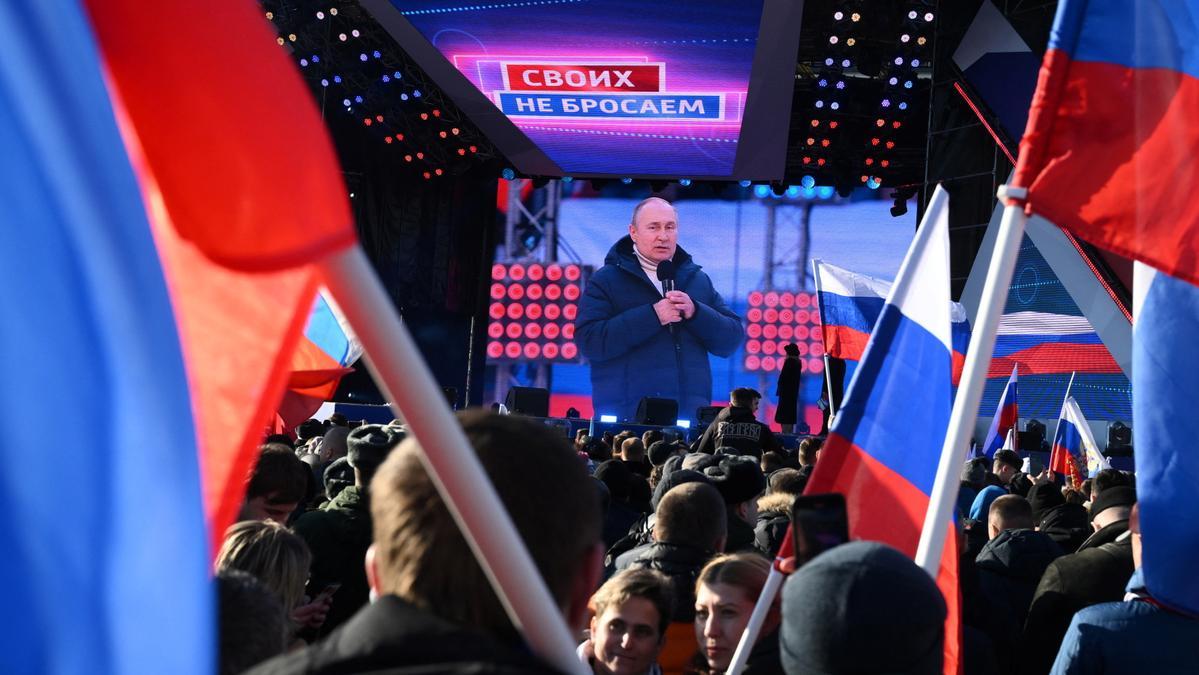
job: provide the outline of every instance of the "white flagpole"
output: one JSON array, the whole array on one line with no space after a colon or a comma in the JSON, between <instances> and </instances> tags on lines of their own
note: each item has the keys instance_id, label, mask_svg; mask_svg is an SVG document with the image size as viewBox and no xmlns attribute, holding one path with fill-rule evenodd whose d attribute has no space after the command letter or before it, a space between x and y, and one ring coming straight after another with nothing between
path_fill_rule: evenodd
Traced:
<instances>
[{"instance_id":1,"label":"white flagpole","mask_svg":"<svg viewBox=\"0 0 1199 675\"><path fill-rule=\"evenodd\" d=\"M322 264L326 282L362 342L369 367L395 412L401 413L423 449L424 465L514 624L522 631L533 652L562 672L583 674L589 672L576 656L572 637L559 608L550 594L492 484L478 460L411 337L358 245L333 256Z\"/></svg>"},{"instance_id":2,"label":"white flagpole","mask_svg":"<svg viewBox=\"0 0 1199 675\"><path fill-rule=\"evenodd\" d=\"M833 389L830 368L829 369L830 359L823 337L824 317L823 312L820 308L821 283L819 269L819 259L812 258L811 263L813 274L814 283L817 294L817 307L821 322L821 342L823 355L823 360L828 397L830 426L831 428L832 420L836 413L833 401Z\"/></svg>"},{"instance_id":3,"label":"white flagpole","mask_svg":"<svg viewBox=\"0 0 1199 675\"><path fill-rule=\"evenodd\" d=\"M999 321L1002 314L1027 220L1021 203L1027 193L1025 189L1004 185L999 188L999 198L1008 202L1001 221L997 241L980 300L979 310L969 346L962 375L949 422L923 528L914 561L935 579L938 575L948 525L957 492L959 474L964 463L961 449L967 446L977 417L989 365L994 348Z\"/></svg>"}]
</instances>

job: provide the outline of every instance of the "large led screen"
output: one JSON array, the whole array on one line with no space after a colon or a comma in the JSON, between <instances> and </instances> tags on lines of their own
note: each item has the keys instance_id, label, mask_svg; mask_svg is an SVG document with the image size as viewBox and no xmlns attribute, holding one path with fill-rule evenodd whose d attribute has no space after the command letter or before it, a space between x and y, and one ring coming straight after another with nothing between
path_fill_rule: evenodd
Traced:
<instances>
[{"instance_id":1,"label":"large led screen","mask_svg":"<svg viewBox=\"0 0 1199 675\"><path fill-rule=\"evenodd\" d=\"M766 0L694 0L685 4L640 2L631 0L551 0L476 4L429 0L390 0L396 10L490 105L491 114L500 113L563 175L595 176L764 178L780 169L782 156L775 152L778 167L737 171L739 147L745 126L751 81L766 83L753 73ZM757 105L773 119L787 118L790 91L784 78L782 96L763 94L778 104ZM505 148L504 134L487 132L521 171L522 153ZM766 60L768 69L795 57L793 46L789 53ZM437 82L453 96L455 87L443 77ZM487 118L476 111L472 118L487 130Z\"/></svg>"}]
</instances>

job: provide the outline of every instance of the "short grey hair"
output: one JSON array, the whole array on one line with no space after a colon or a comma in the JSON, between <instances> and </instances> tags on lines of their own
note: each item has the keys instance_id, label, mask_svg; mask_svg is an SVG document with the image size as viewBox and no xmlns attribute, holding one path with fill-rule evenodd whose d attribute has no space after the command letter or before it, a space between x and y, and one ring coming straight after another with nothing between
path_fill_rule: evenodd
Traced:
<instances>
[{"instance_id":1,"label":"short grey hair","mask_svg":"<svg viewBox=\"0 0 1199 675\"><path fill-rule=\"evenodd\" d=\"M652 196L638 202L634 207L631 218L630 225L636 226L636 219L640 211L647 205L651 203L659 202L668 206L675 212L675 217L677 222L677 208L670 202L660 197Z\"/></svg>"}]
</instances>

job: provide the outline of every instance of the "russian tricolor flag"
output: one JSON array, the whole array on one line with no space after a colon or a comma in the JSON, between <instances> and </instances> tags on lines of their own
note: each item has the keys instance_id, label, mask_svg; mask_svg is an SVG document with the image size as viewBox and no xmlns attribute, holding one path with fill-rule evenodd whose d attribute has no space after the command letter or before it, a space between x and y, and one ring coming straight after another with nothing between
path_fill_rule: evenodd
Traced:
<instances>
[{"instance_id":1,"label":"russian tricolor flag","mask_svg":"<svg viewBox=\"0 0 1199 675\"><path fill-rule=\"evenodd\" d=\"M363 353L362 345L333 299L322 292L315 300L301 339L292 355L287 389L277 411L277 432L283 433L293 429L317 411L321 404L332 397L343 377L354 370L350 367Z\"/></svg>"},{"instance_id":2,"label":"russian tricolor flag","mask_svg":"<svg viewBox=\"0 0 1199 675\"><path fill-rule=\"evenodd\" d=\"M150 8L140 0L0 1L0 127L1 267L16 284L4 294L0 352L6 381L0 407L13 422L0 452L0 502L8 524L0 573L10 581L0 673L210 673L216 670L210 538L218 541L239 507L256 446L288 379L288 358L300 338L320 279L319 263L357 243L343 182L331 144L308 90L252 0L206 3L164 0Z\"/></svg>"},{"instance_id":3,"label":"russian tricolor flag","mask_svg":"<svg viewBox=\"0 0 1199 675\"><path fill-rule=\"evenodd\" d=\"M1050 470L1068 479L1071 486L1076 487L1087 477L1094 477L1100 470L1111 467L1107 460L1101 453L1081 409L1073 397L1067 397L1064 403L1053 441L1049 466Z\"/></svg>"},{"instance_id":4,"label":"russian tricolor flag","mask_svg":"<svg viewBox=\"0 0 1199 675\"><path fill-rule=\"evenodd\" d=\"M952 406L952 330L951 326L947 192L938 187L886 300L809 483L806 493L841 492L849 505L850 534L853 538L885 542L914 557L925 518ZM957 581L957 548L951 524L938 578L949 609L946 628L945 673L957 673L960 623Z\"/></svg>"},{"instance_id":5,"label":"russian tricolor flag","mask_svg":"<svg viewBox=\"0 0 1199 675\"><path fill-rule=\"evenodd\" d=\"M822 337L826 353L831 357L849 361L860 361L871 333L883 309L892 286L891 282L855 272L815 258L813 264L817 280L819 310L822 324ZM951 302L953 363L953 383L958 383L970 337L970 327L964 308L958 303Z\"/></svg>"},{"instance_id":6,"label":"russian tricolor flag","mask_svg":"<svg viewBox=\"0 0 1199 675\"><path fill-rule=\"evenodd\" d=\"M1018 373L1017 366L1013 365L1010 377L1002 393L997 409L990 426L982 448L982 453L987 459L991 459L997 451L1003 447L1005 440L1018 423Z\"/></svg>"}]
</instances>

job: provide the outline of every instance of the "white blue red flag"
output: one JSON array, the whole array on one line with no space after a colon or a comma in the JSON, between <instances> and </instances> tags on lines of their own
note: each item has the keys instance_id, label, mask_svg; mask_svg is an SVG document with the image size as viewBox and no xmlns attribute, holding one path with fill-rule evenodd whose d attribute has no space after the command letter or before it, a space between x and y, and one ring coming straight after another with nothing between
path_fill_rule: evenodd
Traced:
<instances>
[{"instance_id":1,"label":"white blue red flag","mask_svg":"<svg viewBox=\"0 0 1199 675\"><path fill-rule=\"evenodd\" d=\"M806 493L840 492L846 497L852 538L885 542L912 556L916 554L952 406L952 336L950 302L947 192L938 187L884 304L807 488ZM958 672L960 618L957 582L957 549L951 524L937 580L950 610L947 619L945 673Z\"/></svg>"},{"instance_id":2,"label":"white blue red flag","mask_svg":"<svg viewBox=\"0 0 1199 675\"><path fill-rule=\"evenodd\" d=\"M995 452L1002 448L1009 433L1015 429L1018 421L1018 375L1017 366L1013 365L1009 380L1004 389L982 448L983 455L988 459L993 458Z\"/></svg>"},{"instance_id":3,"label":"white blue red flag","mask_svg":"<svg viewBox=\"0 0 1199 675\"><path fill-rule=\"evenodd\" d=\"M822 326L822 338L826 352L830 357L855 362L861 360L868 340L890 292L892 282L848 270L815 258L814 266L818 279L818 303ZM951 302L953 362L953 383L958 383L970 337L970 327L965 310L959 303Z\"/></svg>"},{"instance_id":4,"label":"white blue red flag","mask_svg":"<svg viewBox=\"0 0 1199 675\"><path fill-rule=\"evenodd\" d=\"M356 243L341 172L310 94L252 0L211 3L165 0L149 8L140 0L60 0L34 3L0 0L0 148L0 195L5 205L0 226L0 267L21 285L5 294L0 350L6 381L0 407L16 421L3 446L1 501L8 525L0 570L10 583L0 673L212 673L216 670L209 541L219 541L241 502L253 451L287 381L287 364L320 281L318 263Z\"/></svg>"},{"instance_id":5,"label":"white blue red flag","mask_svg":"<svg viewBox=\"0 0 1199 675\"><path fill-rule=\"evenodd\" d=\"M1192 517L1195 490L1199 483L1199 455L1195 451L1195 439L1199 437L1199 417L1195 413L1195 401L1199 400L1199 352L1193 344L1199 333L1199 288L1138 263L1136 267L1133 353L1134 419L1138 499L1143 543L1143 566L1146 584L1152 596L1161 603L1194 616L1199 616L1199 585L1195 579L1195 564L1199 559L1199 519Z\"/></svg>"},{"instance_id":6,"label":"white blue red flag","mask_svg":"<svg viewBox=\"0 0 1199 675\"><path fill-rule=\"evenodd\" d=\"M1099 471L1110 467L1108 460L1101 453L1085 417L1074 397L1066 397L1051 448L1049 469L1059 475L1065 476L1071 486L1076 487L1086 478L1095 476Z\"/></svg>"},{"instance_id":7,"label":"white blue red flag","mask_svg":"<svg viewBox=\"0 0 1199 675\"><path fill-rule=\"evenodd\" d=\"M316 412L323 403L332 397L342 378L353 370L350 366L363 354L361 343L333 299L322 292L315 299L303 335L292 355L287 388L277 410L279 424L276 430L282 432L293 429Z\"/></svg>"}]
</instances>

